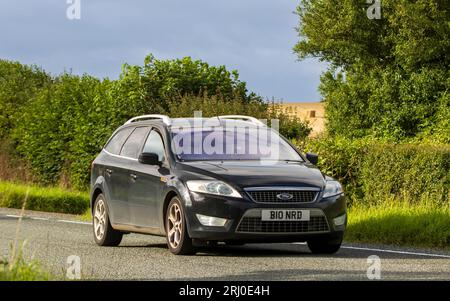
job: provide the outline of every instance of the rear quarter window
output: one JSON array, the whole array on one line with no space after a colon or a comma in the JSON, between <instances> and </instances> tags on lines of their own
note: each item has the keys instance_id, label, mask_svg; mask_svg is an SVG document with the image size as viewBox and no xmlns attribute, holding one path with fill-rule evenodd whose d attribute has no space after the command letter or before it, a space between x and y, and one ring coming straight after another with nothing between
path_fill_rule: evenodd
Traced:
<instances>
[{"instance_id":1,"label":"rear quarter window","mask_svg":"<svg viewBox=\"0 0 450 301\"><path fill-rule=\"evenodd\" d=\"M140 149L139 149L142 144L145 137L149 129L148 127L137 127L133 132L128 138L122 147L120 154L122 156L132 158L137 158Z\"/></svg>"},{"instance_id":2,"label":"rear quarter window","mask_svg":"<svg viewBox=\"0 0 450 301\"><path fill-rule=\"evenodd\" d=\"M120 152L124 143L134 128L130 127L121 130L116 133L110 140L107 144L104 149L108 152L117 155L119 155Z\"/></svg>"}]
</instances>

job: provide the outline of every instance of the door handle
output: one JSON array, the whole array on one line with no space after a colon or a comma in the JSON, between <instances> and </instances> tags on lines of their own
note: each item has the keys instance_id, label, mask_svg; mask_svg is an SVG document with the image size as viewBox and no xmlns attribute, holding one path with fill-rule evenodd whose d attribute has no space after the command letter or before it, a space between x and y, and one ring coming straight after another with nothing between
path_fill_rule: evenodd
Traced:
<instances>
[{"instance_id":1,"label":"door handle","mask_svg":"<svg viewBox=\"0 0 450 301\"><path fill-rule=\"evenodd\" d=\"M133 174L130 174L130 177L134 180L138 179L137 178L137 175Z\"/></svg>"},{"instance_id":2,"label":"door handle","mask_svg":"<svg viewBox=\"0 0 450 301\"><path fill-rule=\"evenodd\" d=\"M106 173L109 175L111 175L113 172L114 171L110 169L106 169Z\"/></svg>"}]
</instances>

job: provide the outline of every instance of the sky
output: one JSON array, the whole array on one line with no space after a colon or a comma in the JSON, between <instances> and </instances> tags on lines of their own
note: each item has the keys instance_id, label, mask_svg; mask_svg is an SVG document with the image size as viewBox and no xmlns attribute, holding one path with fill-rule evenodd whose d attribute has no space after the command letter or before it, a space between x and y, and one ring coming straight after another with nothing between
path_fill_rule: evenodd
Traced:
<instances>
[{"instance_id":1,"label":"sky","mask_svg":"<svg viewBox=\"0 0 450 301\"><path fill-rule=\"evenodd\" d=\"M302 61L298 60L292 49L299 38L295 29L298 24L298 16L293 13L299 1L289 0L63 0L0 0L0 58L17 61L27 64L35 64L56 75L64 71L80 74L86 73L97 77L115 79L119 77L122 64L142 65L145 57L151 53L158 59L172 59L187 56L205 61L212 65L224 65L230 70L238 70L241 79L247 83L248 89L266 98L280 100L284 102L317 102L322 98L317 90L321 74L328 65L313 58ZM67 12L74 1L80 2L79 19L69 19ZM69 10L69 16L78 17Z\"/></svg>"}]
</instances>

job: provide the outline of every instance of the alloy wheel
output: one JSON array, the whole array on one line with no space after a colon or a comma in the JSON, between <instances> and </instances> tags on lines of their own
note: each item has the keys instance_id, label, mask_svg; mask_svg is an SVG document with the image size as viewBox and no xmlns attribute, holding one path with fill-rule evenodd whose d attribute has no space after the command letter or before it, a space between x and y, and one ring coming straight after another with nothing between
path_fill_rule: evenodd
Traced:
<instances>
[{"instance_id":1,"label":"alloy wheel","mask_svg":"<svg viewBox=\"0 0 450 301\"><path fill-rule=\"evenodd\" d=\"M97 240L101 240L103 237L105 233L106 225L106 211L105 204L103 200L104 199L99 199L96 204L94 212L94 219L93 217L94 225L94 233L97 239Z\"/></svg>"},{"instance_id":2,"label":"alloy wheel","mask_svg":"<svg viewBox=\"0 0 450 301\"><path fill-rule=\"evenodd\" d=\"M178 203L173 203L170 208L169 211L167 225L168 235L168 239L169 243L172 248L177 248L180 243L182 238L183 228L183 219L182 212L180 207Z\"/></svg>"}]
</instances>

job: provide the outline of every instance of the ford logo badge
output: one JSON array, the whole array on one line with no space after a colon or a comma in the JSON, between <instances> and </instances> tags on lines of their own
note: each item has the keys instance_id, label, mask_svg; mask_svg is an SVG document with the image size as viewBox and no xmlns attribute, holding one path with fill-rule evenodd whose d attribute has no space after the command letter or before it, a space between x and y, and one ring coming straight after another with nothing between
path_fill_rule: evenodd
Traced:
<instances>
[{"instance_id":1,"label":"ford logo badge","mask_svg":"<svg viewBox=\"0 0 450 301\"><path fill-rule=\"evenodd\" d=\"M277 194L276 197L279 199L284 201L289 200L293 198L293 195L289 193L279 193L281 194Z\"/></svg>"}]
</instances>

